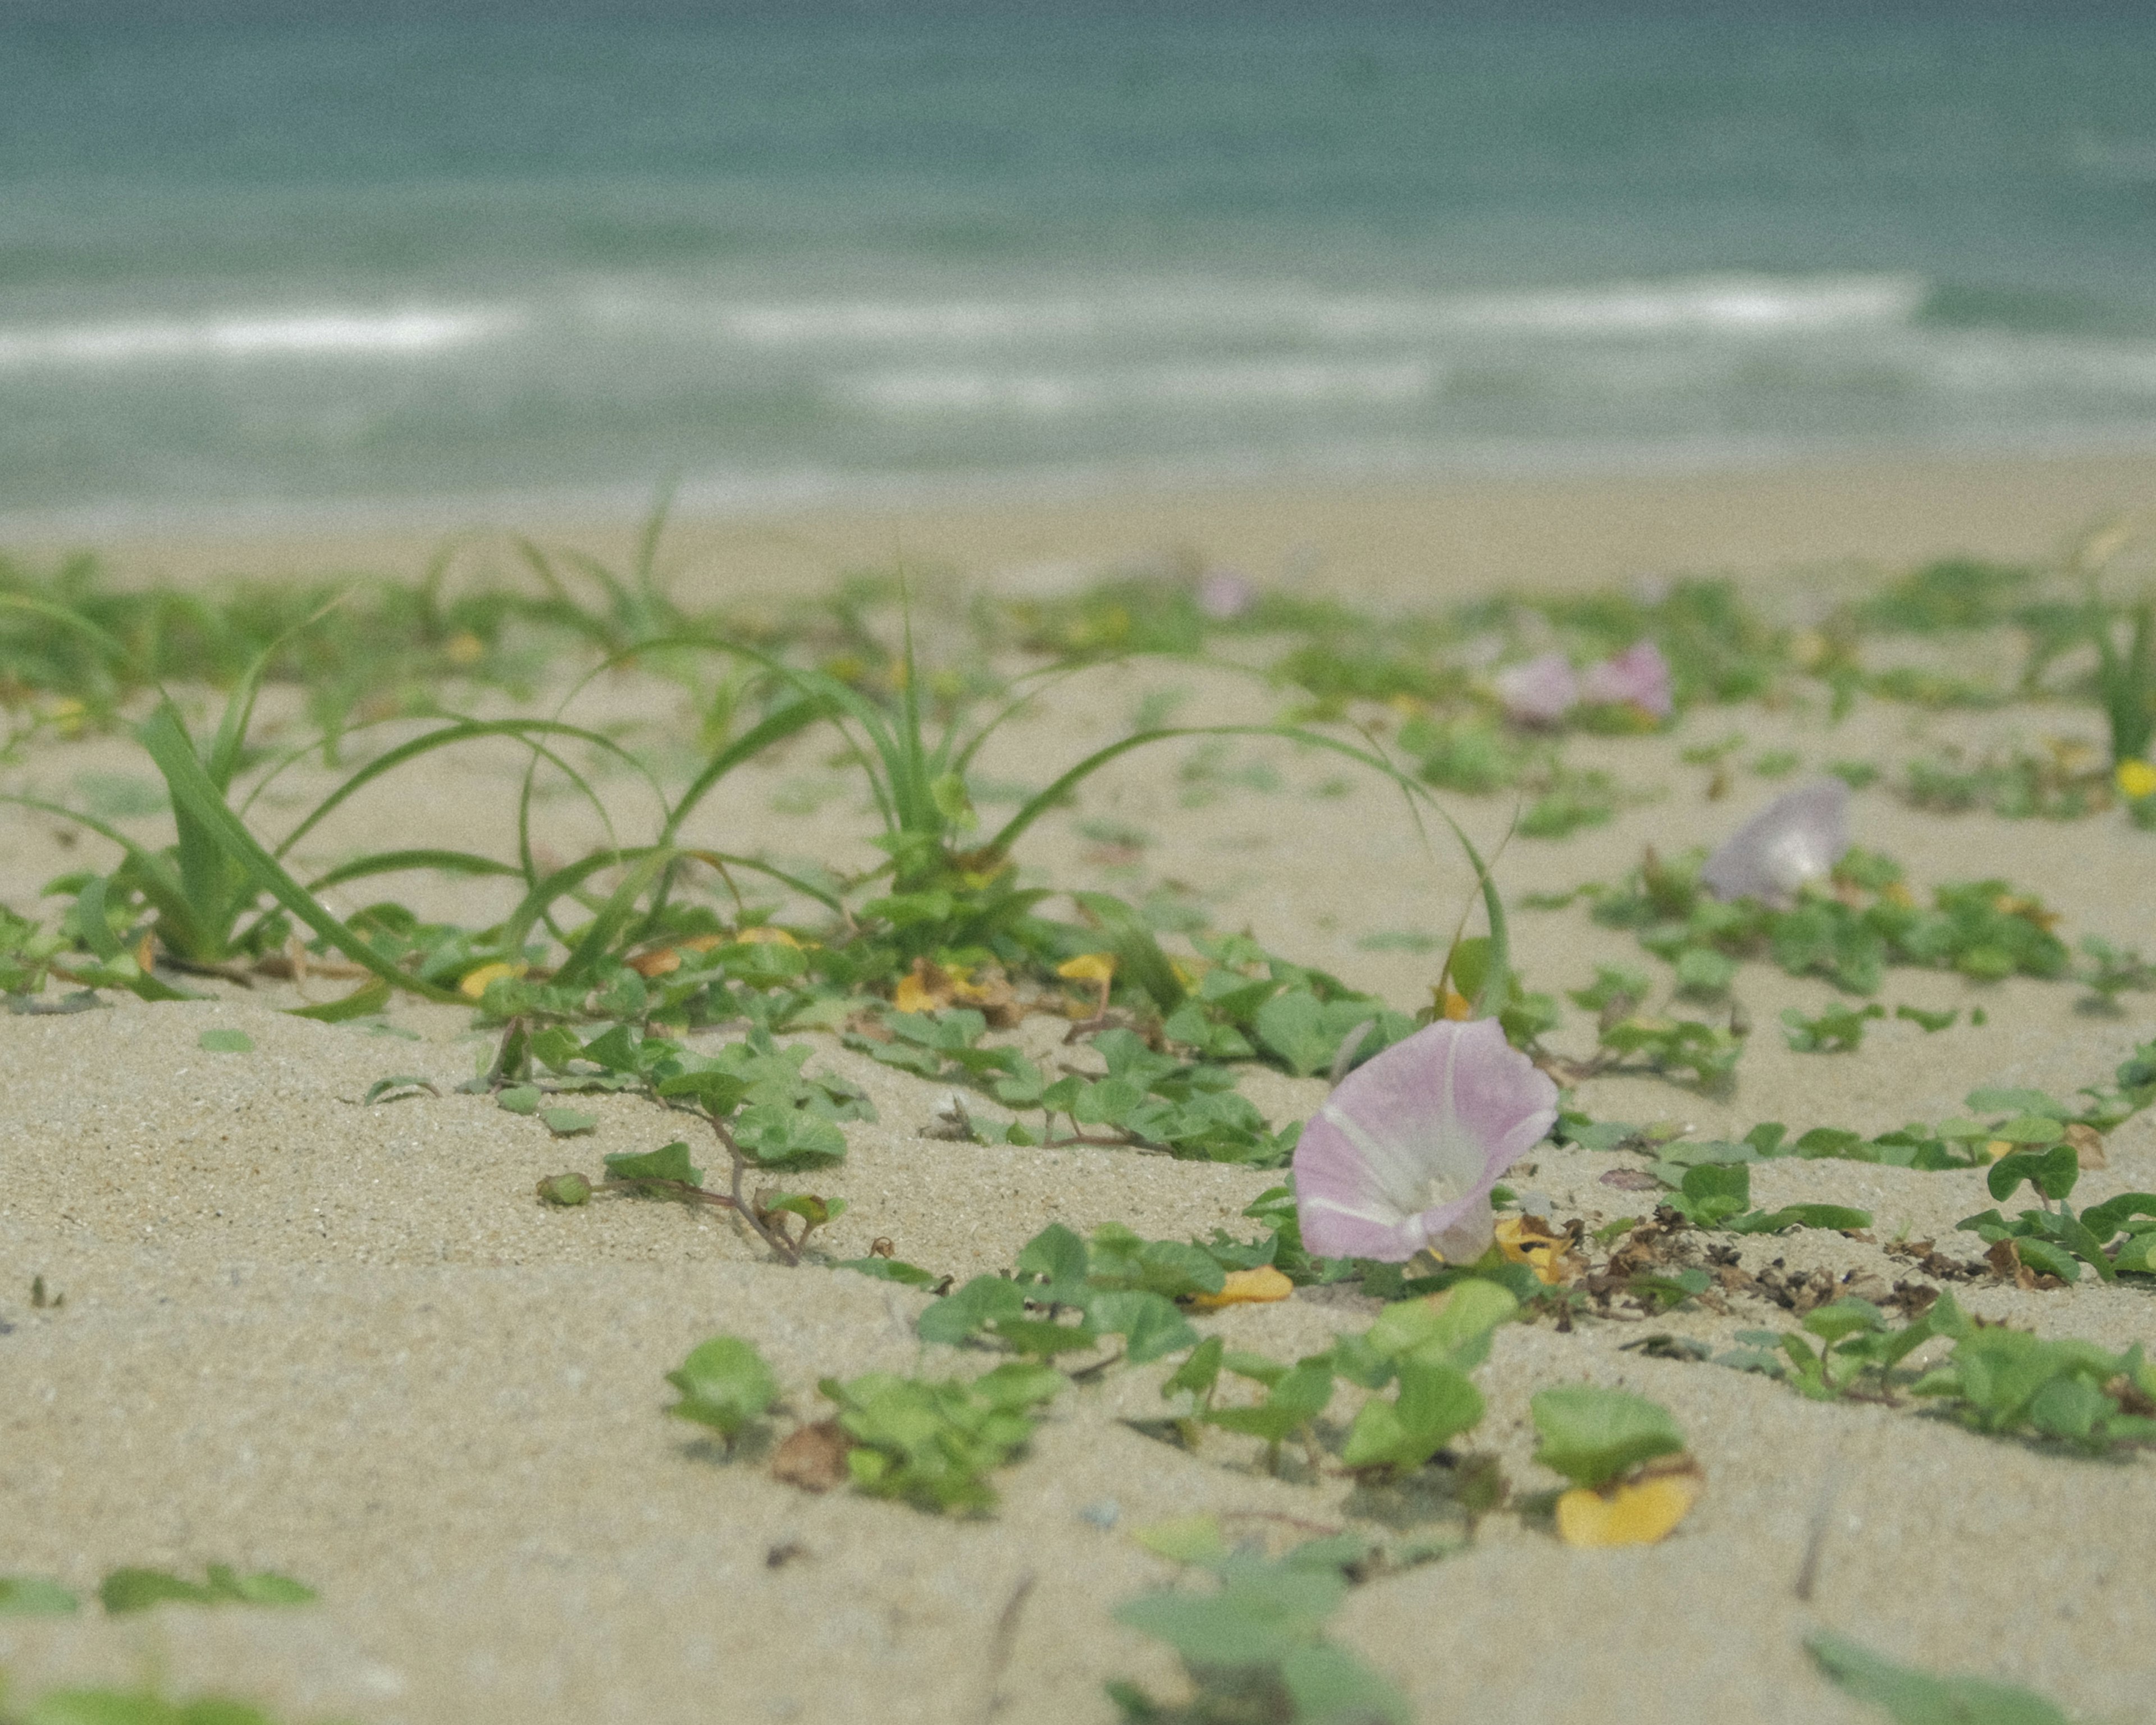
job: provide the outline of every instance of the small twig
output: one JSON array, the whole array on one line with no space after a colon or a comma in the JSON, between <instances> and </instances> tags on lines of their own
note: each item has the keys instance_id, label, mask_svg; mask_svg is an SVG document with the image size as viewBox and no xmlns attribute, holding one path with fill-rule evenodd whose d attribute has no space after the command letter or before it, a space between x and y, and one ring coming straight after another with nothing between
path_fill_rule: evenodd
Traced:
<instances>
[{"instance_id":1,"label":"small twig","mask_svg":"<svg viewBox=\"0 0 2156 1725\"><path fill-rule=\"evenodd\" d=\"M1038 1579L1034 1573L1029 1569L1021 1575L1007 1602L999 1614L989 1640L987 1681L980 1718L984 1725L994 1718L1004 1705L999 1686L1014 1651L1016 1634L1022 1611Z\"/></svg>"},{"instance_id":2,"label":"small twig","mask_svg":"<svg viewBox=\"0 0 2156 1725\"><path fill-rule=\"evenodd\" d=\"M732 1164L730 1187L732 1205L762 1240L788 1265L798 1265L801 1255L798 1243L789 1240L783 1231L770 1225L754 1206L743 1199L742 1185L749 1162L723 1121L715 1116L705 1116L728 1154Z\"/></svg>"},{"instance_id":3,"label":"small twig","mask_svg":"<svg viewBox=\"0 0 2156 1725\"><path fill-rule=\"evenodd\" d=\"M1808 1604L1813 1596L1825 1544L1840 1481L1840 1470L1834 1459L1830 1459L1814 1509L1804 1553L1794 1584L1795 1598Z\"/></svg>"}]
</instances>

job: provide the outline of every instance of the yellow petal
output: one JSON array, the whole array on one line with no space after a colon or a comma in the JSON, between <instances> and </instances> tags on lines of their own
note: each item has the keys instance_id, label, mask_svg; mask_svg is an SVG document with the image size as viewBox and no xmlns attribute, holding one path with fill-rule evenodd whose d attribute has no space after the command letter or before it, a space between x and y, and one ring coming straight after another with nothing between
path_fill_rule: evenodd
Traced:
<instances>
[{"instance_id":1,"label":"yellow petal","mask_svg":"<svg viewBox=\"0 0 2156 1725\"><path fill-rule=\"evenodd\" d=\"M1551 1231L1540 1218L1521 1216L1504 1218L1495 1225L1495 1237L1507 1261L1529 1265L1543 1284L1556 1286L1568 1281L1579 1266L1569 1254L1570 1237Z\"/></svg>"},{"instance_id":2,"label":"yellow petal","mask_svg":"<svg viewBox=\"0 0 2156 1725\"><path fill-rule=\"evenodd\" d=\"M910 974L900 979L895 989L893 999L895 1008L902 1013L916 1014L935 1010L940 1004L937 997L916 975Z\"/></svg>"},{"instance_id":3,"label":"yellow petal","mask_svg":"<svg viewBox=\"0 0 2156 1725\"><path fill-rule=\"evenodd\" d=\"M522 977L529 968L526 964L495 962L480 966L462 978L459 983L459 991L468 998L477 999L482 997L492 982L501 978Z\"/></svg>"},{"instance_id":4,"label":"yellow petal","mask_svg":"<svg viewBox=\"0 0 2156 1725\"><path fill-rule=\"evenodd\" d=\"M2130 759L2120 762L2117 768L2116 780L2120 793L2129 799L2138 800L2156 795L2156 766L2145 760Z\"/></svg>"},{"instance_id":5,"label":"yellow petal","mask_svg":"<svg viewBox=\"0 0 2156 1725\"><path fill-rule=\"evenodd\" d=\"M470 631L462 631L450 638L444 644L444 655L452 664L461 666L473 665L485 655L485 643Z\"/></svg>"},{"instance_id":6,"label":"yellow petal","mask_svg":"<svg viewBox=\"0 0 2156 1725\"><path fill-rule=\"evenodd\" d=\"M1099 983L1111 980L1116 968L1116 959L1112 954L1103 952L1080 954L1059 964L1055 973L1068 980Z\"/></svg>"},{"instance_id":7,"label":"yellow petal","mask_svg":"<svg viewBox=\"0 0 2156 1725\"><path fill-rule=\"evenodd\" d=\"M1270 1302L1287 1298L1293 1292L1293 1284L1285 1274L1271 1266L1227 1272L1222 1289L1218 1293L1201 1293L1193 1297L1192 1304L1199 1310L1214 1310L1233 1304Z\"/></svg>"},{"instance_id":8,"label":"yellow petal","mask_svg":"<svg viewBox=\"0 0 2156 1725\"><path fill-rule=\"evenodd\" d=\"M1599 1491L1582 1487L1566 1491L1558 1500L1555 1510L1557 1532L1565 1543L1582 1548L1651 1544L1661 1541L1684 1519L1703 1489L1703 1476L1688 1461L1681 1466Z\"/></svg>"},{"instance_id":9,"label":"yellow petal","mask_svg":"<svg viewBox=\"0 0 2156 1725\"><path fill-rule=\"evenodd\" d=\"M1440 1017L1450 1021L1462 1022L1469 1020L1472 1014L1472 1004L1467 998L1447 985L1440 991L1433 991Z\"/></svg>"},{"instance_id":10,"label":"yellow petal","mask_svg":"<svg viewBox=\"0 0 2156 1725\"><path fill-rule=\"evenodd\" d=\"M1984 1148L1986 1160L1996 1163L2017 1147L2012 1142L2002 1139L1987 1141Z\"/></svg>"},{"instance_id":11,"label":"yellow petal","mask_svg":"<svg viewBox=\"0 0 2156 1725\"><path fill-rule=\"evenodd\" d=\"M756 926L740 930L735 938L738 944L771 944L799 947L801 944L798 938L782 928L767 926Z\"/></svg>"}]
</instances>

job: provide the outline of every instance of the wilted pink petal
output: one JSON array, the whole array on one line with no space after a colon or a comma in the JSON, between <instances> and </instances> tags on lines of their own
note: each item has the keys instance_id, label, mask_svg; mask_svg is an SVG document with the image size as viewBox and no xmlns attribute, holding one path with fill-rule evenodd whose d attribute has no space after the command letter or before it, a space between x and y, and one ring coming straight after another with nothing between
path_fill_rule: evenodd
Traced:
<instances>
[{"instance_id":1,"label":"wilted pink petal","mask_svg":"<svg viewBox=\"0 0 2156 1725\"><path fill-rule=\"evenodd\" d=\"M1293 1174L1305 1245L1316 1255L1404 1261L1427 1246L1454 1263L1477 1258L1494 1238L1490 1191L1506 1168L1545 1135L1557 1117L1557 1086L1507 1041L1496 1020L1439 1021L1383 1051L1346 1078L1305 1125L1294 1155Z\"/></svg>"},{"instance_id":2,"label":"wilted pink petal","mask_svg":"<svg viewBox=\"0 0 2156 1725\"><path fill-rule=\"evenodd\" d=\"M1582 675L1580 699L1592 705L1631 705L1656 720L1668 719L1673 710L1671 670L1661 651L1651 640L1641 640L1619 655L1590 666Z\"/></svg>"},{"instance_id":3,"label":"wilted pink petal","mask_svg":"<svg viewBox=\"0 0 2156 1725\"><path fill-rule=\"evenodd\" d=\"M1518 724L1543 726L1558 723L1579 699L1578 680L1569 662L1562 653L1553 651L1498 672L1491 681L1507 718Z\"/></svg>"},{"instance_id":4,"label":"wilted pink petal","mask_svg":"<svg viewBox=\"0 0 2156 1725\"><path fill-rule=\"evenodd\" d=\"M1218 621L1236 621L1246 616L1255 608L1258 597L1257 588L1249 578L1237 572L1225 569L1209 572L1200 579L1195 599L1202 615Z\"/></svg>"},{"instance_id":5,"label":"wilted pink petal","mask_svg":"<svg viewBox=\"0 0 2156 1725\"><path fill-rule=\"evenodd\" d=\"M1849 847L1846 824L1847 786L1839 779L1829 778L1810 783L1781 796L1750 819L1712 855L1701 870L1701 880L1715 898L1725 901L1749 896L1773 904L1786 904L1804 882L1827 875Z\"/></svg>"}]
</instances>

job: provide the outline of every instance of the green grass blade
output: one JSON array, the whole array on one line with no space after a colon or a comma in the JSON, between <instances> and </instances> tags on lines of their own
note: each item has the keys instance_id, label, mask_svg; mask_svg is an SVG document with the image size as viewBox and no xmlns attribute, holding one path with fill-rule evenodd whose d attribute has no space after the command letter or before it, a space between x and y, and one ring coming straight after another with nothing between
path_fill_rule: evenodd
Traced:
<instances>
[{"instance_id":1,"label":"green grass blade","mask_svg":"<svg viewBox=\"0 0 2156 1725\"><path fill-rule=\"evenodd\" d=\"M114 658L122 661L142 681L151 680L132 652L118 639L97 624L64 605L26 595L0 593L0 610L11 609L30 613L78 634Z\"/></svg>"},{"instance_id":2,"label":"green grass blade","mask_svg":"<svg viewBox=\"0 0 2156 1725\"><path fill-rule=\"evenodd\" d=\"M137 737L167 781L176 813L182 809L222 844L251 886L270 894L339 952L396 987L451 1003L459 999L453 991L433 988L403 973L352 932L301 886L239 819L213 786L170 701L167 701L136 731Z\"/></svg>"},{"instance_id":3,"label":"green grass blade","mask_svg":"<svg viewBox=\"0 0 2156 1725\"><path fill-rule=\"evenodd\" d=\"M1032 824L1100 768L1132 750L1174 738L1227 736L1267 736L1317 747L1346 757L1394 781L1409 798L1411 810L1425 802L1436 809L1461 846L1476 873L1490 923L1491 960L1484 999L1493 1003L1504 999L1510 973L1508 926L1493 875L1463 829L1422 785L1375 752L1299 727L1270 725L1227 725L1224 726L1158 728L1132 734L1086 757L1022 806L984 847L1005 853Z\"/></svg>"},{"instance_id":4,"label":"green grass blade","mask_svg":"<svg viewBox=\"0 0 2156 1725\"><path fill-rule=\"evenodd\" d=\"M321 802L275 847L275 855L282 858L311 830L360 788L393 769L439 748L484 737L506 735L529 745L532 735L562 736L588 742L620 758L646 783L664 808L665 798L648 770L632 753L600 733L557 721L533 720L458 721L392 749L357 770ZM547 757L582 784L574 769L550 753Z\"/></svg>"},{"instance_id":5,"label":"green grass blade","mask_svg":"<svg viewBox=\"0 0 2156 1725\"><path fill-rule=\"evenodd\" d=\"M377 976L362 984L351 993L337 999L303 1008L287 1009L288 1015L328 1024L338 1024L383 1012L390 1001L391 992L388 984Z\"/></svg>"},{"instance_id":6,"label":"green grass blade","mask_svg":"<svg viewBox=\"0 0 2156 1725\"><path fill-rule=\"evenodd\" d=\"M798 700L767 716L713 755L675 803L660 836L662 843L671 843L689 814L732 770L828 716L827 711L811 701Z\"/></svg>"},{"instance_id":7,"label":"green grass blade","mask_svg":"<svg viewBox=\"0 0 2156 1725\"><path fill-rule=\"evenodd\" d=\"M522 879L524 872L513 865L471 853L446 850L416 849L372 854L341 865L306 883L306 890L314 893L358 879L408 870L430 870L467 875L498 875Z\"/></svg>"}]
</instances>

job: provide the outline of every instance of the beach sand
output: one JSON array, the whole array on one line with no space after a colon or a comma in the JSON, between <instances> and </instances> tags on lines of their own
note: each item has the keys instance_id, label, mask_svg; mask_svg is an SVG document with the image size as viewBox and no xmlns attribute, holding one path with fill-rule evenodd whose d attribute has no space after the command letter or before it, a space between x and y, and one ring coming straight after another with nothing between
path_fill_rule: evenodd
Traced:
<instances>
[{"instance_id":1,"label":"beach sand","mask_svg":"<svg viewBox=\"0 0 2156 1725\"><path fill-rule=\"evenodd\" d=\"M457 1009L400 1005L393 1037L284 1017L297 990L206 985L206 1001L0 1020L0 1574L50 1575L85 1595L119 1565L275 1568L319 1589L316 1605L0 1620L0 1661L18 1695L74 1681L241 1694L290 1717L419 1725L518 1721L1111 1721L1103 1681L1126 1676L1175 1693L1173 1657L1111 1619L1115 1604L1180 1573L1129 1536L1167 1517L1209 1511L1234 1533L1343 1526L1353 1483L1285 1468L1224 1433L1194 1454L1142 1435L1165 1364L1064 1391L988 1519L959 1520L773 1481L756 1444L731 1459L663 1414L665 1372L716 1331L754 1339L798 1417L819 1418L818 1379L876 1369L974 1372L986 1359L913 1339L927 1295L843 1271L782 1266L719 1214L627 1199L551 1211L533 1183L677 1134L649 1104L602 1097L595 1135L571 1141L454 1089L485 1049ZM1708 1481L1693 1515L1656 1548L1578 1552L1509 1513L1490 1516L1468 1552L1354 1589L1332 1629L1435 1722L1871 1720L1813 1671L1803 1637L1827 1626L1910 1662L2029 1684L2092 1721L2147 1717L2156 1605L2138 1575L2156 1532L2150 1461L2082 1461L1873 1404L1816 1404L1765 1378L1629 1348L1650 1332L1713 1343L1789 1314L1736 1295L1650 1321L1507 1326L1478 1375L1490 1411L1471 1440L1526 1493L1558 1483L1532 1463L1527 1397L1565 1381L1625 1385L1671 1408ZM2156 490L2156 459L2126 459L1078 503L683 527L669 550L692 598L798 590L891 553L1013 592L1185 560L1381 603L1729 568L1795 613L1866 571L1948 552L2033 556ZM1414 1010L1435 981L1435 954L1363 946L1374 934L1450 935L1472 884L1455 855L1421 841L1394 792L1281 744L1235 751L1273 772L1190 808L1187 748L1119 761L1019 850L1042 882L1124 891L1174 880L1229 927ZM1737 987L1758 1029L1727 1099L1633 1076L1584 1084L1589 1113L1733 1134L1761 1120L1867 1130L1955 1113L1976 1085L2097 1085L2156 1024L2150 995L2091 1016L2070 984L1891 970L1882 1001L1987 1008L1989 1024L1930 1034L1889 1019L1852 1055L1794 1055L1773 1029L1785 1005L1818 1010L1832 991L1753 963ZM852 1206L828 1231L839 1257L888 1237L901 1258L959 1278L1003 1267L1041 1226L1123 1221L1149 1237L1255 1230L1238 1213L1277 1175L1106 1149L976 1147L926 1137L942 1091L814 1035L818 1062L863 1086L879 1113L813 1187ZM1635 794L1610 824L1560 842L1513 841L1498 870L1509 898L1619 876L1645 848L1712 843L1781 787L1742 773L1726 797L1680 751L1742 727L1748 748L1890 764L1947 739L2098 736L2094 713L2061 706L1938 715L1868 703L1831 732L1820 711L1697 709L1668 736L1573 742ZM2069 824L1918 814L1877 788L1853 799L1856 840L1902 860L1916 885L2003 875L2061 912L2061 932L2148 945L2153 836L2112 816ZM1953 1222L1990 1204L1979 1174L1784 1161L1756 1170L1758 1202L1835 1201L1874 1211L1871 1241L1812 1231L1742 1241L1743 1266L1916 1279L1879 1244L1902 1235L1978 1258ZM1269 717L1281 697L1224 674L1155 665L1102 667L1058 686L982 763L990 775L1042 783L1157 691L1183 691L1182 720ZM508 750L420 767L321 829L302 860L328 864L398 832L507 854L520 759ZM858 864L870 824L855 792L783 794L831 772L808 740L742 774L701 818L700 841ZM112 547L126 577L417 567L418 547L392 537L341 543ZM2068 1292L1957 1284L1979 1315L2120 1348L2156 1341L2147 1289L2084 1282ZM1638 947L1578 910L1515 912L1517 958L1534 987L1576 988ZM1370 1307L1311 1291L1198 1321L1238 1345L1290 1360L1367 1322ZM1543 1145L1514 1178L1594 1227L1652 1202L1601 1178L1637 1158ZM24 909L46 879L107 849L14 810L0 816L0 901ZM52 792L80 773L145 770L123 739L38 747L8 779ZM2122 1126L2076 1199L2156 1187L2156 1117ZM663 732L680 691L631 679L588 698ZM1276 1122L1308 1115L1324 1085L1261 1073L1244 1089ZM418 878L404 896L439 914L499 914L484 890ZM539 838L565 857L598 836L593 817L562 800L543 805ZM409 1073L445 1094L362 1107L370 1084ZM1452 801L1478 842L1502 838L1510 804ZM259 818L272 831L331 780L305 773ZM602 787L624 829L639 830L634 783ZM205 1052L209 1027L246 1029L252 1053ZM1109 846L1080 829L1105 819L1141 836ZM32 1309L33 1275L64 1302Z\"/></svg>"}]
</instances>

